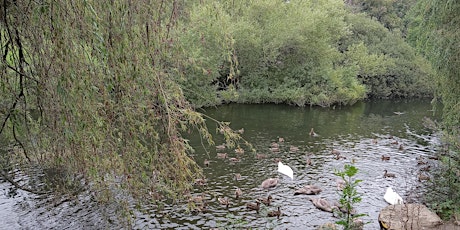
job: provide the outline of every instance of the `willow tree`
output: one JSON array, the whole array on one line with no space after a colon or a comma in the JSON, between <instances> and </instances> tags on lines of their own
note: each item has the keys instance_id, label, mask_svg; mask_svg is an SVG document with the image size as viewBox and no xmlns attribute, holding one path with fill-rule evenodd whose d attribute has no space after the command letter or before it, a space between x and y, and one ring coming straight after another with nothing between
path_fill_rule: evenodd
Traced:
<instances>
[{"instance_id":1,"label":"willow tree","mask_svg":"<svg viewBox=\"0 0 460 230\"><path fill-rule=\"evenodd\" d=\"M127 191L128 197L148 201L154 200L163 196L175 198L190 190L194 179L201 176L201 171L189 154L192 150L183 134L196 129L211 144L210 134L205 127L203 116L192 109L177 82L182 76L179 49L174 49L177 36L178 19L184 11L184 1L90 1L45 0L41 1L2 1L0 38L2 49L0 90L1 146L2 176L18 187L37 193L67 192L82 188L95 191L100 201L114 201L116 192ZM18 172L32 177L41 173L57 175L59 179L45 187L23 182L22 178L17 178ZM222 130L227 130L224 124L220 123Z\"/></svg>"},{"instance_id":2,"label":"willow tree","mask_svg":"<svg viewBox=\"0 0 460 230\"><path fill-rule=\"evenodd\" d=\"M436 186L433 194L435 209L448 217L454 212L460 214L460 181L458 180L460 173L460 82L459 78L460 68L460 34L458 27L460 20L460 2L456 1L442 0L423 0L418 3L409 16L411 22L408 39L413 44L431 61L436 68L437 74L435 79L437 84L436 97L443 105L443 127L446 146L443 160L446 166L436 182Z\"/></svg>"}]
</instances>

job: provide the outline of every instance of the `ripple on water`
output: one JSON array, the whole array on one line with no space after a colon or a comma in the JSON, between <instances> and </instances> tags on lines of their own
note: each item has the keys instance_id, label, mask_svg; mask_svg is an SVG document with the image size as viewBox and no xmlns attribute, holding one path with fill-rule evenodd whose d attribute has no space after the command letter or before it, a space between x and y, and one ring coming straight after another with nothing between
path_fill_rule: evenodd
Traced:
<instances>
[{"instance_id":1,"label":"ripple on water","mask_svg":"<svg viewBox=\"0 0 460 230\"><path fill-rule=\"evenodd\" d=\"M209 212L196 214L187 214L183 212L178 212L177 208L171 207L175 214L167 221L163 219L162 227L187 228L207 228L229 226L243 226L247 228L302 229L311 229L328 222L334 222L338 220L331 213L323 212L313 206L307 195L293 196L295 190L308 184L314 184L323 188L323 192L315 196L325 198L331 201L338 201L340 197L337 188L336 181L337 177L332 173L336 170L342 170L344 164L351 164L351 160L359 170L356 179L363 180L357 191L362 194L362 202L356 205L357 213L365 213L369 215L363 219L370 222L364 229L379 229L377 220L380 210L388 204L382 199L386 189L389 185L405 198L409 196L414 187L419 185L416 175L417 169L416 155L433 155L435 150L431 145L421 145L412 139L397 138L398 142L407 147L401 151L398 145L392 144L395 139L388 139L388 135L379 135L374 138L348 136L333 140L325 139L319 140L320 144L313 148L318 149L312 152L312 147L302 145L296 153L282 150L289 147L291 143L287 141L280 146L280 153L266 152L268 158L256 160L249 154L245 154L240 163L229 164L223 159L217 159L210 167L205 169L208 179L208 185L204 188L197 188L195 194L205 193L209 196L207 200ZM293 168L295 181L277 173L277 166L273 158L281 158L283 162ZM245 204L251 202L260 197L267 197L270 194L273 198L270 206L261 205L260 211L247 210ZM262 189L259 184L265 179L270 177L279 177L280 181L277 187L270 189ZM279 206L283 214L280 219L267 217L267 212ZM331 146L338 147L345 159L336 160L331 153ZM227 209L216 200L220 197L229 197L231 201L231 206ZM234 190L237 186L243 190L243 196L239 199L235 199ZM396 174L396 178L383 178L384 169ZM313 165L309 166L305 164L306 154L312 158ZM392 157L389 161L381 161L382 154ZM240 173L243 179L235 180L234 173ZM262 146L255 146L261 149L271 144L262 142ZM376 144L374 139L379 140Z\"/></svg>"},{"instance_id":2,"label":"ripple on water","mask_svg":"<svg viewBox=\"0 0 460 230\"><path fill-rule=\"evenodd\" d=\"M153 205L137 213L133 227L137 229L205 229L216 227L288 229L312 229L325 223L338 221L332 214L318 210L309 200L307 195L293 196L295 190L308 184L322 186L323 192L316 196L333 201L339 199L334 171L343 169L343 165L353 163L359 170L356 179L362 179L357 191L362 195L362 202L356 205L357 212L369 214L362 219L371 222L364 229L379 229L377 219L380 210L388 204L382 199L386 189L389 185L406 200L417 202L418 197L412 192L417 188L423 188L416 177L420 167L417 163L417 156L427 157L435 154L438 144L437 137L433 135L421 135L406 131L396 131L400 136L389 137L388 127L384 127L381 132L373 130L371 135L337 135L330 138L325 134L314 138L307 136L298 141L285 138L285 142L280 143L280 152L270 152L270 143L278 140L279 133L270 138L270 131L255 131L251 141L259 152L267 155L266 159L258 159L246 149L246 153L241 155L242 160L238 163L229 163L228 159L219 159L214 152L209 155L196 153L197 162L203 162L204 158L210 158L211 164L203 170L209 182L206 186L195 188L194 195L205 194L209 212L194 214L186 211L186 203L170 204L161 209ZM13 229L24 228L34 229L75 228L82 227L87 229L102 228L106 227L111 229L122 228L114 224L107 224L107 218L100 213L109 212L108 216L115 216L114 211L96 209L87 197L80 197L80 203L76 205L65 202L50 211L50 201L36 201L24 194L20 194L18 199L5 198L6 190L1 183L0 216L3 226ZM269 195L273 196L273 200L270 206L261 205L259 213L246 209L246 203ZM291 166L294 171L294 181L278 173L275 158L280 158L284 164ZM280 177L280 184L272 189L264 189L260 187L261 182L270 177ZM280 219L267 217L267 211L275 209L279 206L283 214ZM228 209L217 201L219 197L229 197L232 203ZM339 150L346 159L337 160L331 152L333 148ZM243 194L239 199L235 199L234 191L237 186L243 190ZM384 169L396 174L396 178L383 178ZM292 127L302 126L297 119L293 116ZM381 155L391 156L389 161L381 161ZM290 151L290 145L300 147L296 152ZM313 165L306 165L306 157L310 157ZM228 150L230 158L236 156L233 150ZM235 173L241 174L241 180L235 180ZM382 120L381 116L376 116L375 121ZM245 134L252 131L247 127ZM401 143L405 149L398 149ZM116 219L108 222L116 223ZM303 119L303 113L299 117Z\"/></svg>"}]
</instances>

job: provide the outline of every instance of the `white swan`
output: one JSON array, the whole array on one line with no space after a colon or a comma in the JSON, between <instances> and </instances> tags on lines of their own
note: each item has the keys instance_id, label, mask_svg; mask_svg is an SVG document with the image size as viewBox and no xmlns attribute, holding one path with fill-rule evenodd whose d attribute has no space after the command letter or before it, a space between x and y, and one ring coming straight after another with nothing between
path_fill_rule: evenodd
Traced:
<instances>
[{"instance_id":1,"label":"white swan","mask_svg":"<svg viewBox=\"0 0 460 230\"><path fill-rule=\"evenodd\" d=\"M278 172L284 174L288 176L292 179L293 179L293 171L288 165L284 165L280 160L278 163Z\"/></svg>"},{"instance_id":2,"label":"white swan","mask_svg":"<svg viewBox=\"0 0 460 230\"><path fill-rule=\"evenodd\" d=\"M403 200L400 196L400 195L393 191L394 190L390 187L388 187L384 196L385 201L392 205L397 204L403 204Z\"/></svg>"}]
</instances>

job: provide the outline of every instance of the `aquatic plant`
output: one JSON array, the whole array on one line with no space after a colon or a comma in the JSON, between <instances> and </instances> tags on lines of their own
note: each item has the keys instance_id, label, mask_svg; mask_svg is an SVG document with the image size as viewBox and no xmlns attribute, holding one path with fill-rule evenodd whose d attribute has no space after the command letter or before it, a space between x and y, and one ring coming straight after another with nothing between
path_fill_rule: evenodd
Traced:
<instances>
[{"instance_id":1,"label":"aquatic plant","mask_svg":"<svg viewBox=\"0 0 460 230\"><path fill-rule=\"evenodd\" d=\"M354 214L354 205L362 201L361 195L357 191L357 186L362 180L352 178L357 174L358 170L355 166L351 165L344 165L344 171L335 171L334 174L340 177L345 181L345 185L342 191L340 201L340 211L334 211L342 219L336 222L336 223L343 226L345 230L358 228L358 218L363 216L367 216L367 214Z\"/></svg>"}]
</instances>

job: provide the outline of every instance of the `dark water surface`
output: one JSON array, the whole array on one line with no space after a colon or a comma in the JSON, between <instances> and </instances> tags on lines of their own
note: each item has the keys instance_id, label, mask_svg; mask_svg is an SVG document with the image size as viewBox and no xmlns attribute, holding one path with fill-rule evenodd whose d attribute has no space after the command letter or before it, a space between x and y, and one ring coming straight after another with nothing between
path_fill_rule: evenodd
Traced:
<instances>
[{"instance_id":1,"label":"dark water surface","mask_svg":"<svg viewBox=\"0 0 460 230\"><path fill-rule=\"evenodd\" d=\"M142 212L137 213L134 229L207 229L211 228L300 229L314 229L320 225L339 220L330 213L321 211L313 206L306 195L293 196L294 191L304 185L313 184L322 187L323 192L313 197L322 197L331 201L339 199L334 171L343 169L343 165L353 163L359 170L356 179L362 179L358 191L362 196L362 202L356 206L357 212L368 214L363 220L370 222L364 229L379 229L377 218L380 210L388 204L382 199L386 189L389 185L408 202L421 202L420 196L424 185L418 181L417 176L422 166L417 164L417 156L427 157L434 155L439 145L438 137L423 126L424 116L436 120L428 100L403 100L399 101L385 101L363 102L350 107L330 108L304 108L282 105L229 105L205 109L204 113L218 120L229 121L234 129L245 128L242 136L256 147L258 154L266 154L266 159L257 159L256 155L243 146L245 154L236 154L233 149L217 150L213 147L202 147L198 138L190 138L196 150L193 156L201 166L206 158L210 160L210 167L203 167L208 183L204 186L197 186L193 195L204 195L208 210L203 213L188 213L186 204L178 204L166 206L160 211L154 207L147 208ZM38 226L57 229L66 228L77 229L79 225L73 222L84 223L85 228L96 229L104 222L98 211L82 204L66 204L58 207L67 211L23 207L26 199L29 204L33 199L25 194L9 195L8 183L1 183L0 188L0 226L6 226L5 229L34 229ZM262 205L259 213L246 209L246 203L269 195L273 197L272 205L268 206ZM294 181L278 173L275 158L279 158L294 170ZM270 177L279 177L280 181L277 187L263 190L260 186L261 182ZM240 157L242 161L235 163L217 157L217 152L227 152L230 157ZM275 217L267 217L267 212L280 207L283 214L279 219ZM218 197L228 197L232 201L228 209L218 203ZM279 143L280 152L270 151L271 143L278 142L280 136L285 142ZM337 160L331 152L332 148L338 150L346 159ZM384 169L396 174L396 178L383 178ZM236 200L234 193L236 186L243 191L243 196ZM313 137L308 134L312 127L320 136ZM381 161L382 154L392 157L389 161ZM216 144L222 144L222 138L216 134ZM306 158L312 159L312 165L306 165ZM298 151L290 151L291 146L298 147ZM235 174L241 174L241 179L235 180ZM215 126L210 123L210 130L214 132ZM401 112L400 116L394 112ZM430 164L436 163L432 159Z\"/></svg>"}]
</instances>

